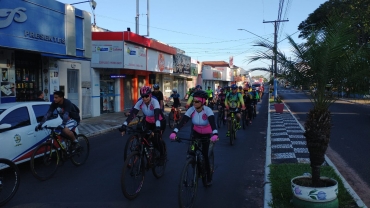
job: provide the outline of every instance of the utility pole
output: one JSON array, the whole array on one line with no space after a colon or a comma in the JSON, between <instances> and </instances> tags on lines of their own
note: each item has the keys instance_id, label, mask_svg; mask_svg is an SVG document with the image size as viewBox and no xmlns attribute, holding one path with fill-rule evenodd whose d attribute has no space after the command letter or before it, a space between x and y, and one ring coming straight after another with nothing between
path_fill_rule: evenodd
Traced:
<instances>
[{"instance_id":1,"label":"utility pole","mask_svg":"<svg viewBox=\"0 0 370 208\"><path fill-rule=\"evenodd\" d=\"M263 23L274 23L274 51L273 49L274 56L274 60L273 58L274 66L273 64L274 69L272 70L274 70L273 75L274 73L274 91L273 95L275 100L277 96L277 79L276 81L277 75L277 32L278 34L277 27L279 22L286 22L290 20L276 20L274 21L263 21Z\"/></svg>"}]
</instances>

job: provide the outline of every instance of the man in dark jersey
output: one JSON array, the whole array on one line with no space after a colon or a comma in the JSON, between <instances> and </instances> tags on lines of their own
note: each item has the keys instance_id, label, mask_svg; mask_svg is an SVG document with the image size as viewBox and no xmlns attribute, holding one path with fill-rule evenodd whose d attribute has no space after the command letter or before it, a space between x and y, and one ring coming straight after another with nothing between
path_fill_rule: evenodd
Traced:
<instances>
[{"instance_id":1,"label":"man in dark jersey","mask_svg":"<svg viewBox=\"0 0 370 208\"><path fill-rule=\"evenodd\" d=\"M153 87L154 91L152 92L152 96L156 97L160 105L160 109L161 109L163 113L164 109L163 94L159 89L159 84L154 84Z\"/></svg>"},{"instance_id":2,"label":"man in dark jersey","mask_svg":"<svg viewBox=\"0 0 370 208\"><path fill-rule=\"evenodd\" d=\"M78 126L80 121L79 110L70 100L64 98L64 92L62 91L55 91L53 95L54 95L54 102L52 102L46 114L42 120L35 129L37 130L42 128L42 126L51 115L52 115L55 109L61 117L63 121L61 125L60 126L62 129L62 133L67 136L65 137L68 139L72 141L73 147L75 147L78 145L78 141L75 137L73 132L71 131Z\"/></svg>"}]
</instances>

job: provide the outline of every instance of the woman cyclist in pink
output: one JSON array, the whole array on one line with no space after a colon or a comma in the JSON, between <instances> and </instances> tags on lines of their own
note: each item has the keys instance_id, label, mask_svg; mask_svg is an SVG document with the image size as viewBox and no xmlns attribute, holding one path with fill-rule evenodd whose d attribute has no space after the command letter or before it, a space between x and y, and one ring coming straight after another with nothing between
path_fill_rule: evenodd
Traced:
<instances>
[{"instance_id":1,"label":"woman cyclist in pink","mask_svg":"<svg viewBox=\"0 0 370 208\"><path fill-rule=\"evenodd\" d=\"M140 90L141 97L134 106L131 110L128 117L119 130L121 131L123 136L125 134L127 126L135 117L141 109L145 117L145 122L144 126L149 130L156 131L160 131L160 138L153 138L153 143L160 152L161 160L163 163L166 158L166 151L164 142L162 140L162 134L166 127L166 122L158 101L155 97L152 97L152 92L150 86L143 86Z\"/></svg>"},{"instance_id":2,"label":"woman cyclist in pink","mask_svg":"<svg viewBox=\"0 0 370 208\"><path fill-rule=\"evenodd\" d=\"M188 109L185 114L183 118L170 135L170 140L175 140L177 132L186 124L189 119L191 119L194 126L192 136L194 138L201 138L207 136L211 139L203 143L202 148L202 152L205 160L207 173L207 184L209 187L212 183L212 176L210 168L209 158L208 154L209 150L210 142L216 142L218 139L218 132L216 128L215 118L212 109L205 105L208 97L207 93L203 91L196 91L193 95L193 106Z\"/></svg>"}]
</instances>

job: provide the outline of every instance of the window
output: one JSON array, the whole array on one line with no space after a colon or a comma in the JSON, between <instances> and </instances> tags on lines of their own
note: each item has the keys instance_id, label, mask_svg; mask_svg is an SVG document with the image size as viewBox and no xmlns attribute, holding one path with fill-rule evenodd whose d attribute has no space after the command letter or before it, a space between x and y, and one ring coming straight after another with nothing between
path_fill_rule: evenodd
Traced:
<instances>
[{"instance_id":1,"label":"window","mask_svg":"<svg viewBox=\"0 0 370 208\"><path fill-rule=\"evenodd\" d=\"M12 111L4 117L0 123L1 124L10 124L11 126L10 130L11 129L13 129L22 127L27 126L31 124L30 121L29 113L27 107L22 107Z\"/></svg>"},{"instance_id":2,"label":"window","mask_svg":"<svg viewBox=\"0 0 370 208\"><path fill-rule=\"evenodd\" d=\"M50 106L50 104L45 104L43 105L33 105L32 107L35 113L36 118L38 123L42 121L43 118L46 114ZM52 115L47 119L50 120L54 119L58 117L57 111L55 110Z\"/></svg>"}]
</instances>

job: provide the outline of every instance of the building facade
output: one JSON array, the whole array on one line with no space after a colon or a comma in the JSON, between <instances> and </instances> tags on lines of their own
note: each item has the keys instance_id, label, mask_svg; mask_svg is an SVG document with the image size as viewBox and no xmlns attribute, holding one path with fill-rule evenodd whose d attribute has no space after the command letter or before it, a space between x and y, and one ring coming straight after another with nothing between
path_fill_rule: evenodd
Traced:
<instances>
[{"instance_id":1,"label":"building facade","mask_svg":"<svg viewBox=\"0 0 370 208\"><path fill-rule=\"evenodd\" d=\"M116 112L131 108L140 97L139 88L147 84L151 86L156 83L160 84L161 90L165 95L167 89L172 89L173 74L173 55L177 54L174 48L154 40L146 38L129 31L123 32L92 32L92 58L91 62L92 84L92 105L95 106L93 112L93 116L98 116L102 113L109 112Z\"/></svg>"},{"instance_id":2,"label":"building facade","mask_svg":"<svg viewBox=\"0 0 370 208\"><path fill-rule=\"evenodd\" d=\"M65 97L69 99L74 103L81 108L82 104L82 95L81 78L84 70L89 71L89 64L91 57L91 18L89 13L75 8L71 5L49 0L18 1L10 0L2 0L0 6L0 10L5 14L0 21L0 52L1 88L0 103L32 101L36 96L37 91L43 91L45 95L45 100L50 102L53 98L52 96L54 91L61 90L65 92Z\"/></svg>"}]
</instances>

